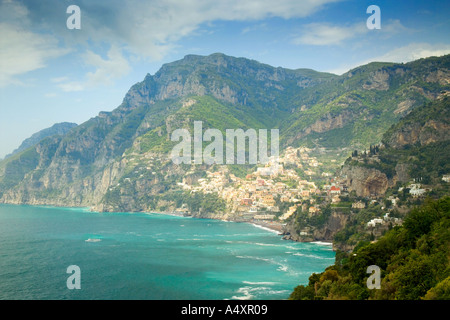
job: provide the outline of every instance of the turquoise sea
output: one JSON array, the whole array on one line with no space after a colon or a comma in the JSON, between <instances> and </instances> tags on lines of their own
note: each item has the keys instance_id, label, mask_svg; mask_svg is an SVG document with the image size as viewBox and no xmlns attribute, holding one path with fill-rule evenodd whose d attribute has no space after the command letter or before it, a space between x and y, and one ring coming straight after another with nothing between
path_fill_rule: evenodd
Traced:
<instances>
[{"instance_id":1,"label":"turquoise sea","mask_svg":"<svg viewBox=\"0 0 450 320\"><path fill-rule=\"evenodd\" d=\"M310 243L298 243L281 239L276 233L247 224L155 214L135 213L96 213L81 209L4 205L0 205L0 299L169 299L173 300L248 299L287 299L295 286L307 283L312 272L321 272L328 266L334 263L334 253L329 245ZM67 289L67 279L72 275L67 273L67 268L73 264L80 268L80 289Z\"/></svg>"}]
</instances>

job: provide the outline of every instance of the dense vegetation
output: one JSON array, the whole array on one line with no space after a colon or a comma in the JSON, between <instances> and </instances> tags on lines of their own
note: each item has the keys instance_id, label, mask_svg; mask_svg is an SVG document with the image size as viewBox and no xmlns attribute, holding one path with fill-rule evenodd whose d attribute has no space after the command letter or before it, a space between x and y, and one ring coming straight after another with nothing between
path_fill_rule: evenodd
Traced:
<instances>
[{"instance_id":1,"label":"dense vegetation","mask_svg":"<svg viewBox=\"0 0 450 320\"><path fill-rule=\"evenodd\" d=\"M415 88L420 87L423 92L437 94L450 89L449 85L441 85L437 82L427 82L423 80L427 69L448 68L450 61L450 55L440 58L421 59L409 64L373 63L356 68L333 80L314 87L308 88L300 93L299 100L303 104L303 108L297 108L290 120L285 123L287 128L283 135L283 140L295 144L307 142L311 145L320 145L328 148L352 145L366 148L371 144L377 144L387 130L409 111L430 101ZM335 128L328 130L317 128L308 133L304 130L318 121L326 123L333 124ZM406 100L411 103L409 110L402 110L401 106ZM304 132L305 137L296 141L294 137Z\"/></svg>"},{"instance_id":2,"label":"dense vegetation","mask_svg":"<svg viewBox=\"0 0 450 320\"><path fill-rule=\"evenodd\" d=\"M51 136L58 135L62 136L78 125L74 123L62 122L64 123L58 123L48 128L42 130L34 134L30 137L24 140L19 147L10 154L5 156L5 159L10 157L27 149L35 145L44 139Z\"/></svg>"},{"instance_id":3,"label":"dense vegetation","mask_svg":"<svg viewBox=\"0 0 450 320\"><path fill-rule=\"evenodd\" d=\"M450 197L445 197L439 200L427 200L422 206L415 208L409 213L402 226L396 227L389 231L376 242L361 242L352 253L337 252L335 264L327 269L323 273L311 275L308 285L300 285L296 287L290 296L290 300L333 299L374 299L387 300L450 299ZM369 276L366 268L371 265L378 265L381 269L381 289L368 289L366 282Z\"/></svg>"},{"instance_id":4,"label":"dense vegetation","mask_svg":"<svg viewBox=\"0 0 450 320\"><path fill-rule=\"evenodd\" d=\"M411 197L409 186L412 182L419 183L426 191L427 196L437 199L450 194L449 183L443 181L442 177L450 171L450 153L443 151L448 149L449 145L450 111L450 100L447 96L415 109L387 131L383 138L383 145L370 146L369 150L352 152L352 156L346 160L346 166L359 166L378 170L386 174L387 178L393 181L392 185L376 203L370 203L367 199L350 194L353 201L363 201L366 205L364 209L353 210L344 228L335 235L333 240L335 245L342 248L354 247L360 241L371 241L382 235L388 228L392 228L392 221L387 225L370 230L366 226L367 222L375 218L379 218L389 211L389 217L403 219L408 208L419 205L423 202L423 197ZM389 199L396 199L394 205ZM439 130L431 129L430 127L439 128Z\"/></svg>"},{"instance_id":5,"label":"dense vegetation","mask_svg":"<svg viewBox=\"0 0 450 320\"><path fill-rule=\"evenodd\" d=\"M346 161L347 165L361 166L376 169L386 174L388 179L392 179L396 174L396 165L405 164L408 168L407 173L411 180L427 185L436 185L442 177L450 171L450 153L446 151L449 145L450 111L450 97L444 97L416 108L409 114L387 130L382 139L383 147L375 146L370 146L370 150L358 153L356 149ZM407 141L398 141L406 137Z\"/></svg>"},{"instance_id":6,"label":"dense vegetation","mask_svg":"<svg viewBox=\"0 0 450 320\"><path fill-rule=\"evenodd\" d=\"M190 212L197 213L217 213L224 212L226 208L226 202L215 194L206 194L198 192L191 195L187 194L184 195L184 200L188 207Z\"/></svg>"},{"instance_id":7,"label":"dense vegetation","mask_svg":"<svg viewBox=\"0 0 450 320\"><path fill-rule=\"evenodd\" d=\"M314 215L311 216L308 212L303 212L301 206L297 208L296 213L296 225L298 226L298 230L300 230L300 227L305 225L315 227L320 227L324 225L328 220L332 212L331 207L332 206L328 205L326 207L322 209L320 214Z\"/></svg>"}]
</instances>

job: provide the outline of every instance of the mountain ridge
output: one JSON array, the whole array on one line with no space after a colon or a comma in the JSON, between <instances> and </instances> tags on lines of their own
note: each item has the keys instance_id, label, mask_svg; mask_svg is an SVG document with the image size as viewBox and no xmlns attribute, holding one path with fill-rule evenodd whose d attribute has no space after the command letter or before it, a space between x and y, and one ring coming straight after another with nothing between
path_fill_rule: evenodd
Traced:
<instances>
[{"instance_id":1,"label":"mountain ridge","mask_svg":"<svg viewBox=\"0 0 450 320\"><path fill-rule=\"evenodd\" d=\"M5 156L3 160L8 158L35 145L39 142L45 138L55 135L64 135L71 129L77 125L76 123L66 122L60 122L62 123L57 123L48 128L43 129L35 133L31 136L23 141L19 147L9 154Z\"/></svg>"},{"instance_id":2,"label":"mountain ridge","mask_svg":"<svg viewBox=\"0 0 450 320\"><path fill-rule=\"evenodd\" d=\"M129 176L134 186L124 193L117 206L108 206L108 211L121 210L155 210L154 204L146 203L146 194L165 196L189 169L175 166L168 161L167 152L172 144L170 134L175 128L192 127L192 122L201 117L206 124L224 129L243 124L247 127L279 128L282 148L291 145L322 145L342 148L379 141L385 128L424 101L430 101L450 90L449 79L450 55L406 64L377 63L359 67L339 76L302 69L298 71L268 66L252 60L230 57L219 53L204 57L192 55L178 61L163 65L159 71L132 86L125 96L121 105L110 112L103 112L71 130L61 138L44 139L25 153L18 154L16 159L0 161L0 201L11 203L48 204L75 206L97 206L106 200L108 191ZM142 167L148 167L142 177L130 175L137 165L133 159L138 157ZM152 156L159 159L158 164L147 159ZM141 195L138 200L131 190ZM203 165L194 170L206 170ZM158 173L153 176L146 171ZM130 205L120 205L128 201Z\"/></svg>"}]
</instances>

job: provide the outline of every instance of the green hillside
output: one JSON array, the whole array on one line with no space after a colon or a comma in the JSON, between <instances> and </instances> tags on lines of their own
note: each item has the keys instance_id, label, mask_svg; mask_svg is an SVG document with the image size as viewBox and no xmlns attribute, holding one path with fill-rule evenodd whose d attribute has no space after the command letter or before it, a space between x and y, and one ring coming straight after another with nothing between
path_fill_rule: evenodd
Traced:
<instances>
[{"instance_id":1,"label":"green hillside","mask_svg":"<svg viewBox=\"0 0 450 320\"><path fill-rule=\"evenodd\" d=\"M217 53L206 57L190 55L181 60L163 65L159 71L131 87L120 106L110 112L104 112L71 130L59 139L43 140L26 150L0 163L0 202L52 204L78 206L96 206L114 198L114 203L123 203L119 206L108 204L108 211L126 207L128 211L154 209L141 195L156 194L169 202L173 193L178 192L175 184L190 172L204 172L208 167L173 166L168 155L174 144L170 139L172 132L180 127L192 130L194 121L203 121L203 128L228 129L279 129L281 147L306 145L333 148L356 148L380 142L385 131L405 115L424 103L436 99L450 90L448 78L450 56L424 59L405 64L373 63L354 69L341 76L304 69L292 70L274 67L244 58L236 58ZM123 190L121 198L106 196L116 188ZM133 188L124 188L123 182L126 178ZM246 175L241 167L237 172L241 175Z\"/></svg>"},{"instance_id":2,"label":"green hillside","mask_svg":"<svg viewBox=\"0 0 450 320\"><path fill-rule=\"evenodd\" d=\"M363 243L350 254L340 253L336 254L336 263L321 274L312 274L307 285L301 285L296 287L290 296L290 300L337 299L363 300L367 299L384 300L450 300L450 198L446 197L439 200L427 202L420 207L412 210L405 219L404 224L389 231L375 243ZM368 274L367 267L376 264L381 270L381 289L369 289L367 285Z\"/></svg>"},{"instance_id":3,"label":"green hillside","mask_svg":"<svg viewBox=\"0 0 450 320\"><path fill-rule=\"evenodd\" d=\"M298 96L298 104L305 107L296 110L283 133L286 144L300 145L306 141L327 147L356 146L360 148L379 143L385 131L415 107L420 106L450 89L446 76L439 73L438 70L448 70L450 65L450 56L424 59L405 64L379 63L372 63L352 70L328 83L307 89Z\"/></svg>"},{"instance_id":4,"label":"green hillside","mask_svg":"<svg viewBox=\"0 0 450 320\"><path fill-rule=\"evenodd\" d=\"M367 230L366 223L372 219L382 216L389 210L391 217L402 218L405 214L405 210L419 204L423 201L423 197L412 197L409 192L411 183L419 183L422 189L427 190L426 196L436 199L450 194L449 184L442 179L450 170L450 154L446 151L450 146L450 97L445 97L418 107L390 128L383 136L383 144L379 146L371 146L368 151L361 152L347 159L344 166L345 172L352 172L352 168L361 168L369 170L376 170L384 174L391 183L391 187L387 188L384 194L380 194L377 198L378 202L363 209L357 210L350 217L345 227L334 236L334 244L339 247L354 247L361 241L370 241L374 239L374 235ZM360 200L368 203L369 199L353 195L350 200L355 201ZM395 207L389 198L396 199ZM351 176L347 179L358 179L360 178Z\"/></svg>"}]
</instances>

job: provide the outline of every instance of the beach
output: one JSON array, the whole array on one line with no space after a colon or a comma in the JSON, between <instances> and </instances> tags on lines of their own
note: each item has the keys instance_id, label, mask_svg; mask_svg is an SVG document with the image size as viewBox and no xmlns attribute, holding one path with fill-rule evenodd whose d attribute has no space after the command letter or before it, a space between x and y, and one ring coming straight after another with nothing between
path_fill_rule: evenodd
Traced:
<instances>
[{"instance_id":1,"label":"beach","mask_svg":"<svg viewBox=\"0 0 450 320\"><path fill-rule=\"evenodd\" d=\"M270 231L275 232L280 235L283 233L284 224L274 221L267 221L255 220L251 222L250 223L257 227L265 229Z\"/></svg>"}]
</instances>

